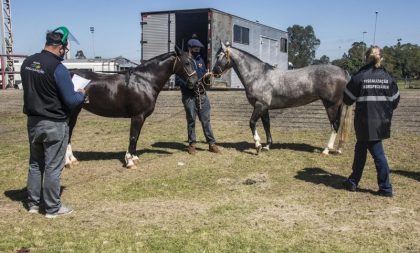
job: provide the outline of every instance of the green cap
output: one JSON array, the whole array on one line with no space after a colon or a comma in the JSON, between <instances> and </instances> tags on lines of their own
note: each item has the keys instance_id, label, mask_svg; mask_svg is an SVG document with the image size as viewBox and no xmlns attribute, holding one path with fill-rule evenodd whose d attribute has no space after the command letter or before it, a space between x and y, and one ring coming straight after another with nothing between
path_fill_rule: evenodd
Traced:
<instances>
[{"instance_id":1,"label":"green cap","mask_svg":"<svg viewBox=\"0 0 420 253\"><path fill-rule=\"evenodd\" d=\"M54 32L58 32L62 34L63 34L63 36L61 40L61 42L63 45L67 45L69 40L76 42L76 44L80 44L78 40L72 35L67 27L63 26L61 26L51 31Z\"/></svg>"}]
</instances>

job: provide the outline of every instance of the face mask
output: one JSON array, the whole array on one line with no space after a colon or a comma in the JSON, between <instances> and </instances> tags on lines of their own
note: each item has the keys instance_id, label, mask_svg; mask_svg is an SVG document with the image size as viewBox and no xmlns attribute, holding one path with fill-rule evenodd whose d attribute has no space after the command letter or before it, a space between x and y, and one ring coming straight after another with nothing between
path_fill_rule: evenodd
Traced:
<instances>
[{"instance_id":1,"label":"face mask","mask_svg":"<svg viewBox=\"0 0 420 253\"><path fill-rule=\"evenodd\" d=\"M64 58L65 54L65 50L60 50L60 55L58 55L62 58Z\"/></svg>"},{"instance_id":2,"label":"face mask","mask_svg":"<svg viewBox=\"0 0 420 253\"><path fill-rule=\"evenodd\" d=\"M62 47L59 52L61 54L59 56L62 58L64 58L65 55L67 50L66 49L65 47Z\"/></svg>"}]
</instances>

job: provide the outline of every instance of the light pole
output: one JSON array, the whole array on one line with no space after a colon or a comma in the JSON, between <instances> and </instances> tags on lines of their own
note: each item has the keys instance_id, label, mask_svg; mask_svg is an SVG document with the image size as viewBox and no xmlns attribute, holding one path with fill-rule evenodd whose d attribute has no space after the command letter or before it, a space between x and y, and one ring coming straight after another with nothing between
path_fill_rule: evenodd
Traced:
<instances>
[{"instance_id":1,"label":"light pole","mask_svg":"<svg viewBox=\"0 0 420 253\"><path fill-rule=\"evenodd\" d=\"M364 43L365 34L368 32L364 31L362 33L362 39L363 45L365 42Z\"/></svg>"},{"instance_id":2,"label":"light pole","mask_svg":"<svg viewBox=\"0 0 420 253\"><path fill-rule=\"evenodd\" d=\"M375 11L375 20L374 33L373 46L377 45L375 44L376 42L376 29L377 23L378 11Z\"/></svg>"},{"instance_id":3,"label":"light pole","mask_svg":"<svg viewBox=\"0 0 420 253\"><path fill-rule=\"evenodd\" d=\"M93 58L95 58L95 53L94 38L94 27L90 27L90 31L92 35L92 40L93 54Z\"/></svg>"}]
</instances>

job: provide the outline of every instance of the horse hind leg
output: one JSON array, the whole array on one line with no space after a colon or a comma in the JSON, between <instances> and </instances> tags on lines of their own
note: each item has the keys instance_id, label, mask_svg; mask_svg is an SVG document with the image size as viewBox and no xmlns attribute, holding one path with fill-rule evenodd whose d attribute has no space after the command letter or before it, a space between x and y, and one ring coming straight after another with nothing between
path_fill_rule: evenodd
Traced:
<instances>
[{"instance_id":1,"label":"horse hind leg","mask_svg":"<svg viewBox=\"0 0 420 253\"><path fill-rule=\"evenodd\" d=\"M270 128L270 118L268 110L267 111L267 112L263 114L262 114L261 118L265 132L267 141L266 146L263 147L262 150L269 151L272 143L272 138Z\"/></svg>"},{"instance_id":2,"label":"horse hind leg","mask_svg":"<svg viewBox=\"0 0 420 253\"><path fill-rule=\"evenodd\" d=\"M334 149L334 146L335 140L337 136L337 132L333 129L331 133L331 135L327 144L327 147L325 147L322 153L324 155L328 155L330 151Z\"/></svg>"},{"instance_id":3,"label":"horse hind leg","mask_svg":"<svg viewBox=\"0 0 420 253\"><path fill-rule=\"evenodd\" d=\"M332 151L334 150L334 145L339 127L340 123L340 104L336 104L328 106L326 102L324 102L330 123L331 123L332 131L326 147L324 149L322 153L323 155L327 155Z\"/></svg>"}]
</instances>

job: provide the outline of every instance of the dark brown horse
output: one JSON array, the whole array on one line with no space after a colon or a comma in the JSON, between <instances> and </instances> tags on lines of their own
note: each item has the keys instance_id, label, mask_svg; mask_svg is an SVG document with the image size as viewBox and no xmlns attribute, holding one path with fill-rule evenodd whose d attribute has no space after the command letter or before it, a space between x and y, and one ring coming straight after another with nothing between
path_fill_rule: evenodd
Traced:
<instances>
[{"instance_id":1,"label":"dark brown horse","mask_svg":"<svg viewBox=\"0 0 420 253\"><path fill-rule=\"evenodd\" d=\"M180 75L192 87L198 81L193 62L188 53L184 52L176 47L175 52L171 52L160 55L147 61L133 69L121 74L100 74L89 71L72 70L72 74L76 74L85 78L91 80L86 89L87 98L85 103L73 112L70 118L69 125L70 129L69 138L69 144L67 150L66 163L67 167L78 160L72 155L71 141L72 132L77 120L78 115L83 108L95 114L106 117L123 118L131 118L131 124L128 150L125 156L126 166L133 167L140 160L136 154L136 147L140 132L145 120L154 110L156 101L160 92L172 74Z\"/></svg>"},{"instance_id":2,"label":"dark brown horse","mask_svg":"<svg viewBox=\"0 0 420 253\"><path fill-rule=\"evenodd\" d=\"M341 133L340 140L344 141L350 129L351 121L351 111L348 106L342 104L343 92L349 78L346 72L338 67L331 65L319 65L288 71L283 71L272 66L262 61L256 57L240 49L228 46L221 43L222 47L219 50L216 61L213 68L213 72L216 76L222 74L229 69L233 68L244 86L247 98L249 102L254 108L250 121L250 126L254 139L256 148L258 153L263 147L260 142L260 138L256 129L256 123L261 118L266 135L267 141L267 145L263 148L268 151L272 142L270 127L270 123L269 110L294 107L305 105L317 100L321 100L325 108L330 122L333 129L326 148L324 149L323 154L327 154L333 147L337 132ZM339 142L338 152L341 153L341 144L343 143Z\"/></svg>"}]
</instances>

